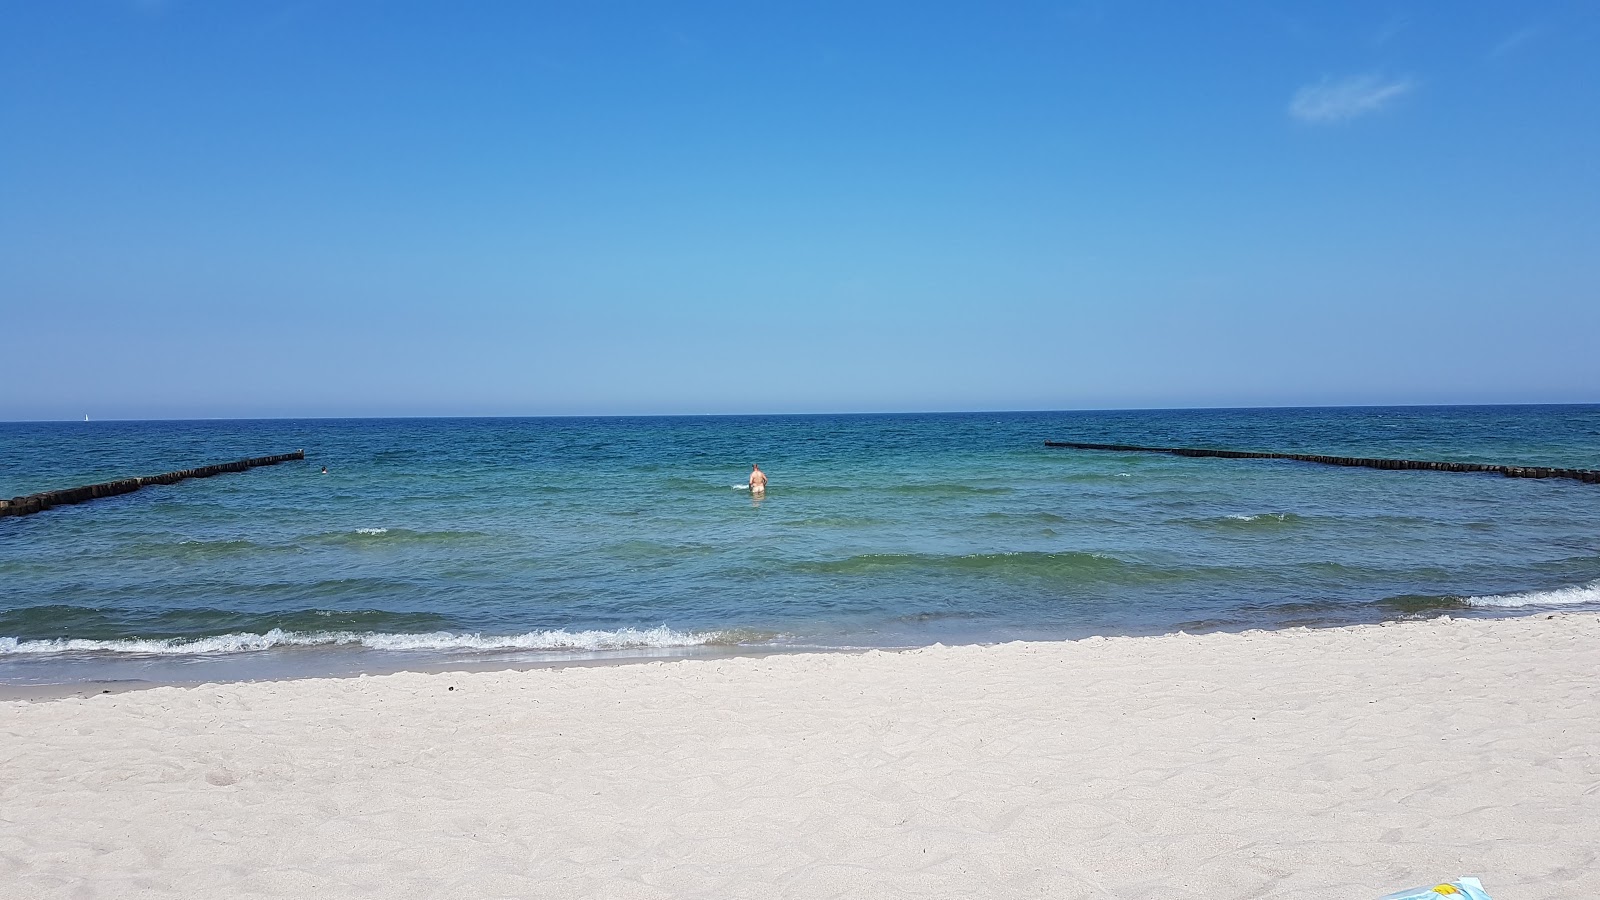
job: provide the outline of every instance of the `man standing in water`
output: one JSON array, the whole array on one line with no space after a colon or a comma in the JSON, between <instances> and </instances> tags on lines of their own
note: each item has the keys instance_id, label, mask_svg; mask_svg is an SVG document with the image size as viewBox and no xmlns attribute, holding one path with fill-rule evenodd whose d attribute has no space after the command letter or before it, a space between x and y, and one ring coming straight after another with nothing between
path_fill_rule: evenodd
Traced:
<instances>
[{"instance_id":1,"label":"man standing in water","mask_svg":"<svg viewBox=\"0 0 1600 900\"><path fill-rule=\"evenodd\" d=\"M753 465L751 473L749 477L749 489L752 496L763 495L765 491L767 482L767 476L760 470L759 465Z\"/></svg>"}]
</instances>

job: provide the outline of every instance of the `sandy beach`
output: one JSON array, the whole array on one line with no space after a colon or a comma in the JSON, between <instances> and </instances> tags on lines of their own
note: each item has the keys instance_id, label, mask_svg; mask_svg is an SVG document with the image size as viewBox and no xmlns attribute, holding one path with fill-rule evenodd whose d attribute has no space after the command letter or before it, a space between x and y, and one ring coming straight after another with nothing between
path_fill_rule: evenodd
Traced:
<instances>
[{"instance_id":1,"label":"sandy beach","mask_svg":"<svg viewBox=\"0 0 1600 900\"><path fill-rule=\"evenodd\" d=\"M1464 874L1479 875L1496 900L1590 895L1600 890L1600 693L1600 616L1570 614L1497 620L1448 620L1340 628L684 661L604 667L225 684L0 704L0 879L5 897L973 897L1128 898L1364 897Z\"/></svg>"}]
</instances>

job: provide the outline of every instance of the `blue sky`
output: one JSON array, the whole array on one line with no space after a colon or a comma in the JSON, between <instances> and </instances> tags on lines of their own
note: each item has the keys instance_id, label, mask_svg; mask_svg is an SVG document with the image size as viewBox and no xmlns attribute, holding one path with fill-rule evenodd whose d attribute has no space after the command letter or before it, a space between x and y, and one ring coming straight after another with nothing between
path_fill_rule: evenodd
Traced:
<instances>
[{"instance_id":1,"label":"blue sky","mask_svg":"<svg viewBox=\"0 0 1600 900\"><path fill-rule=\"evenodd\" d=\"M798 412L1600 400L1600 12L1592 2L1508 3L590 3L0 2L0 419L280 416Z\"/></svg>"}]
</instances>

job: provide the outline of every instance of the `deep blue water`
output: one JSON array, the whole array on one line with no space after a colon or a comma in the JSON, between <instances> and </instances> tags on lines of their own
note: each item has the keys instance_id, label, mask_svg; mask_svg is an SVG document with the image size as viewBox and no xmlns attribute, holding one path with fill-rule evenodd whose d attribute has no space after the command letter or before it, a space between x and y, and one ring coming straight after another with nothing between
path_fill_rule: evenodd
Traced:
<instances>
[{"instance_id":1,"label":"deep blue water","mask_svg":"<svg viewBox=\"0 0 1600 900\"><path fill-rule=\"evenodd\" d=\"M304 448L307 461L172 485L0 522L0 682L117 678L206 679L715 650L880 646L1371 621L1418 615L1499 614L1600 603L1600 487L1568 481L1045 449L1046 438L1600 468L1600 406L1567 406L647 418L310 420L0 424L0 497ZM765 500L736 489L754 461L772 477Z\"/></svg>"}]
</instances>

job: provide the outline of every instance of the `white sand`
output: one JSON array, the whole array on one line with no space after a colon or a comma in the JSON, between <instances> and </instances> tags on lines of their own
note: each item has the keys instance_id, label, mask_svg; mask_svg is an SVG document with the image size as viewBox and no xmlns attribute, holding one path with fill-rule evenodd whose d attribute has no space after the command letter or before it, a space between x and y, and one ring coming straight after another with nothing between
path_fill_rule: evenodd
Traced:
<instances>
[{"instance_id":1,"label":"white sand","mask_svg":"<svg viewBox=\"0 0 1600 900\"><path fill-rule=\"evenodd\" d=\"M1600 895L1600 616L1568 615L1496 621L1445 621L1313 631L1120 639L844 655L802 655L498 673L394 676L158 689L92 698L0 703L0 897L725 897L1362 898L1462 874L1479 874L1496 900Z\"/></svg>"}]
</instances>

